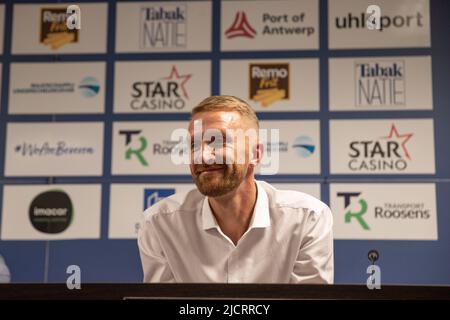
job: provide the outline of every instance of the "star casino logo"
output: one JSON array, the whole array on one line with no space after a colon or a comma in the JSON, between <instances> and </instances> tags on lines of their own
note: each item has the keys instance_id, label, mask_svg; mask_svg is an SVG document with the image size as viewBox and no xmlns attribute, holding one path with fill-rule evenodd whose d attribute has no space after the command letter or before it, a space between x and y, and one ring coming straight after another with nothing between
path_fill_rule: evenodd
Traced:
<instances>
[{"instance_id":1,"label":"star casino logo","mask_svg":"<svg viewBox=\"0 0 450 320\"><path fill-rule=\"evenodd\" d=\"M356 140L350 142L349 146L350 150L349 155L350 159L348 163L349 169L353 171L372 172L383 171L404 171L408 166L408 164L412 159L408 149L407 144L413 136L413 133L404 133L400 134L394 123L392 124L388 135L375 140Z\"/></svg>"},{"instance_id":2,"label":"star casino logo","mask_svg":"<svg viewBox=\"0 0 450 320\"><path fill-rule=\"evenodd\" d=\"M169 75L153 81L137 81L132 84L132 89L130 106L132 110L165 110L169 109L180 110L185 108L189 97L188 91L186 87L187 82L191 79L192 74L180 74L175 65L173 65Z\"/></svg>"}]
</instances>

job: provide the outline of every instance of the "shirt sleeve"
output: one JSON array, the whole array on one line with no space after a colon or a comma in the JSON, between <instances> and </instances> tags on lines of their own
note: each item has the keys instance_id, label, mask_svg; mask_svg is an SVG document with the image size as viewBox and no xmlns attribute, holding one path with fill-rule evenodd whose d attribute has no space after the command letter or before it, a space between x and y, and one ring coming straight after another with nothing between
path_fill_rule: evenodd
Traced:
<instances>
[{"instance_id":1,"label":"shirt sleeve","mask_svg":"<svg viewBox=\"0 0 450 320\"><path fill-rule=\"evenodd\" d=\"M140 255L144 276L143 282L145 283L156 282L161 283L176 282L175 278L166 258L151 219L145 219L142 224L142 226L139 230L138 235L138 244Z\"/></svg>"},{"instance_id":2,"label":"shirt sleeve","mask_svg":"<svg viewBox=\"0 0 450 320\"><path fill-rule=\"evenodd\" d=\"M321 212L310 211L305 225L303 229L303 234L302 239L298 253L290 279L290 283L319 284L332 284L334 280L333 243L333 233L332 231L333 219L331 211L327 205Z\"/></svg>"}]
</instances>

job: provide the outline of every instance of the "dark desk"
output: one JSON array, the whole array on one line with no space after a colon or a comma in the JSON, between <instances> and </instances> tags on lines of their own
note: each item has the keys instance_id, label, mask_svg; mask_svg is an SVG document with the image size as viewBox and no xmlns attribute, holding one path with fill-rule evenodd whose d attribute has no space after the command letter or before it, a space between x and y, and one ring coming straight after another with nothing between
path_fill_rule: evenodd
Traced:
<instances>
[{"instance_id":1,"label":"dark desk","mask_svg":"<svg viewBox=\"0 0 450 320\"><path fill-rule=\"evenodd\" d=\"M268 284L145 284L93 284L85 283L81 285L81 290L68 290L65 284L0 284L0 299L123 299L127 297L150 297L157 298L166 297L171 298L228 299L232 298L245 299L371 299L443 299L450 300L450 286L401 286L383 285L380 290L369 290L365 285L288 285L280 284L276 285Z\"/></svg>"}]
</instances>

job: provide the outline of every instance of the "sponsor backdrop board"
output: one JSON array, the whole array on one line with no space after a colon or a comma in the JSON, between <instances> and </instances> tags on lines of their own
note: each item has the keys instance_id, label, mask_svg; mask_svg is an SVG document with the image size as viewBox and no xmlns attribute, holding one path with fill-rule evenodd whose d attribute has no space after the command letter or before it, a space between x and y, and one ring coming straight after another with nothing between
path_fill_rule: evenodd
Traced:
<instances>
[{"instance_id":1,"label":"sponsor backdrop board","mask_svg":"<svg viewBox=\"0 0 450 320\"><path fill-rule=\"evenodd\" d=\"M79 239L100 239L101 186L97 184L79 184L75 185L55 184L53 185L6 185L3 190L1 236L1 240L56 240Z\"/></svg>"},{"instance_id":2,"label":"sponsor backdrop board","mask_svg":"<svg viewBox=\"0 0 450 320\"><path fill-rule=\"evenodd\" d=\"M175 194L182 196L191 190L195 188L195 184L184 184L112 184L110 192L110 204L108 237L112 239L118 239L125 238L135 239L142 222L144 210L162 199Z\"/></svg>"},{"instance_id":3,"label":"sponsor backdrop board","mask_svg":"<svg viewBox=\"0 0 450 320\"><path fill-rule=\"evenodd\" d=\"M183 130L187 135L188 122L178 121L162 122L114 122L113 129L112 174L119 175L124 175L128 174L135 175L165 175L182 174L189 175L189 162L185 163L179 163L172 161L172 152L180 143L179 139L172 138L172 133L176 130ZM191 153L185 153L188 157Z\"/></svg>"},{"instance_id":4,"label":"sponsor backdrop board","mask_svg":"<svg viewBox=\"0 0 450 320\"><path fill-rule=\"evenodd\" d=\"M330 198L331 208L334 215L334 233L335 239L346 239L429 240L437 240L438 236L437 231L436 189L434 184L402 184L398 183L384 184L370 184L361 183L357 184L330 184Z\"/></svg>"},{"instance_id":5,"label":"sponsor backdrop board","mask_svg":"<svg viewBox=\"0 0 450 320\"><path fill-rule=\"evenodd\" d=\"M181 136L171 136L174 129L187 129L191 109L208 95L231 94L247 100L258 114L262 129L279 129L279 141L270 136L258 177L280 188L301 191L321 199L332 208L335 222L335 283L367 283L368 250L379 250L383 284L450 284L450 215L445 213L450 204L450 146L447 140L450 135L450 89L448 25L450 14L447 0L327 0L83 1L79 3L79 29L66 26L68 3L52 0L41 2L12 0L0 3L0 253L10 268L13 282L65 282L67 265L79 264L85 282L142 282L142 271L135 237L144 208L174 192L179 194L193 186L187 164L174 163L172 156L182 154ZM46 220L56 233L39 231L30 221L30 206L34 200L33 219L38 227ZM62 198L63 203L47 205L47 198Z\"/></svg>"},{"instance_id":6,"label":"sponsor backdrop board","mask_svg":"<svg viewBox=\"0 0 450 320\"><path fill-rule=\"evenodd\" d=\"M367 48L398 48L421 47L429 47L431 39L430 34L430 15L429 0L404 0L400 1L380 0L375 2L370 0L340 0L336 1L329 1L328 20L328 30L329 49ZM370 5L376 5L376 7L369 8ZM378 16L377 20L372 20Z\"/></svg>"},{"instance_id":7,"label":"sponsor backdrop board","mask_svg":"<svg viewBox=\"0 0 450 320\"><path fill-rule=\"evenodd\" d=\"M69 63L64 63L15 63L11 64L9 100L9 114L56 114L71 113L75 114L80 113L101 113L104 111L105 83L105 62Z\"/></svg>"},{"instance_id":8,"label":"sponsor backdrop board","mask_svg":"<svg viewBox=\"0 0 450 320\"><path fill-rule=\"evenodd\" d=\"M435 166L434 130L432 119L379 119L375 120L330 120L330 169L332 173L365 174L435 174Z\"/></svg>"},{"instance_id":9,"label":"sponsor backdrop board","mask_svg":"<svg viewBox=\"0 0 450 320\"><path fill-rule=\"evenodd\" d=\"M297 50L318 49L319 41L319 17L318 12L319 0L304 0L300 1L294 0L279 0L277 1L221 1L221 50L228 51L283 50Z\"/></svg>"},{"instance_id":10,"label":"sponsor backdrop board","mask_svg":"<svg viewBox=\"0 0 450 320\"><path fill-rule=\"evenodd\" d=\"M115 68L114 112L119 113L171 113L190 112L192 108L207 96L211 94L211 86L210 61L162 61L140 62L117 62Z\"/></svg>"},{"instance_id":11,"label":"sponsor backdrop board","mask_svg":"<svg viewBox=\"0 0 450 320\"><path fill-rule=\"evenodd\" d=\"M353 111L380 110L416 110L425 109L429 110L433 108L432 99L432 89L431 56L423 56L409 57L403 56L394 57L371 57L349 58L338 58L330 59L330 74L329 78L330 96L330 110L334 111L349 110Z\"/></svg>"},{"instance_id":12,"label":"sponsor backdrop board","mask_svg":"<svg viewBox=\"0 0 450 320\"><path fill-rule=\"evenodd\" d=\"M313 120L287 120L283 121L267 120L263 120L260 123L261 132L259 137L264 145L265 154L262 162L259 167L261 174L269 171L273 174L320 174L320 126L319 121Z\"/></svg>"},{"instance_id":13,"label":"sponsor backdrop board","mask_svg":"<svg viewBox=\"0 0 450 320\"><path fill-rule=\"evenodd\" d=\"M102 176L103 146L103 122L68 122L50 123L38 122L40 123L9 123L7 127L5 170L5 176Z\"/></svg>"},{"instance_id":14,"label":"sponsor backdrop board","mask_svg":"<svg viewBox=\"0 0 450 320\"><path fill-rule=\"evenodd\" d=\"M124 3L120 1L117 5L117 17L116 24L124 27L116 29L116 52L192 52L211 51L211 29L212 20L211 13L212 7L210 1L199 1L195 2L181 1L179 2L130 2Z\"/></svg>"},{"instance_id":15,"label":"sponsor backdrop board","mask_svg":"<svg viewBox=\"0 0 450 320\"><path fill-rule=\"evenodd\" d=\"M292 190L308 194L318 199L321 199L320 190L320 184L316 183L274 183L268 182L270 183L276 188L282 190Z\"/></svg>"},{"instance_id":16,"label":"sponsor backdrop board","mask_svg":"<svg viewBox=\"0 0 450 320\"><path fill-rule=\"evenodd\" d=\"M220 90L221 94L235 95L246 99L257 112L305 111L319 111L319 60L310 58L312 59L293 59L275 60L271 59L239 60L221 60L221 67Z\"/></svg>"},{"instance_id":17,"label":"sponsor backdrop board","mask_svg":"<svg viewBox=\"0 0 450 320\"><path fill-rule=\"evenodd\" d=\"M107 3L86 3L78 4L81 11L82 20L80 29L69 30L66 25L66 12L68 3L50 3L46 4L14 4L14 11L12 40L12 54L75 54L98 53L106 53L107 17Z\"/></svg>"}]
</instances>

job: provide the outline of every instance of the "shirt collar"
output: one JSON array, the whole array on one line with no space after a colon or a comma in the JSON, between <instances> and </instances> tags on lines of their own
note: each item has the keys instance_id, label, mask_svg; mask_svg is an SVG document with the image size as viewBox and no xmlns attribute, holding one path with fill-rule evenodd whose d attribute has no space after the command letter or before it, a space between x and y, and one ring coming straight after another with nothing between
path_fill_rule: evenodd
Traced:
<instances>
[{"instance_id":1,"label":"shirt collar","mask_svg":"<svg viewBox=\"0 0 450 320\"><path fill-rule=\"evenodd\" d=\"M256 183L257 189L257 197L256 202L250 223L249 229L256 228L263 228L270 227L271 223L270 220L269 203L267 194L257 181ZM219 228L217 221L211 209L208 201L208 197L205 197L203 202L202 211L202 219L203 229L206 230L213 228Z\"/></svg>"}]
</instances>

